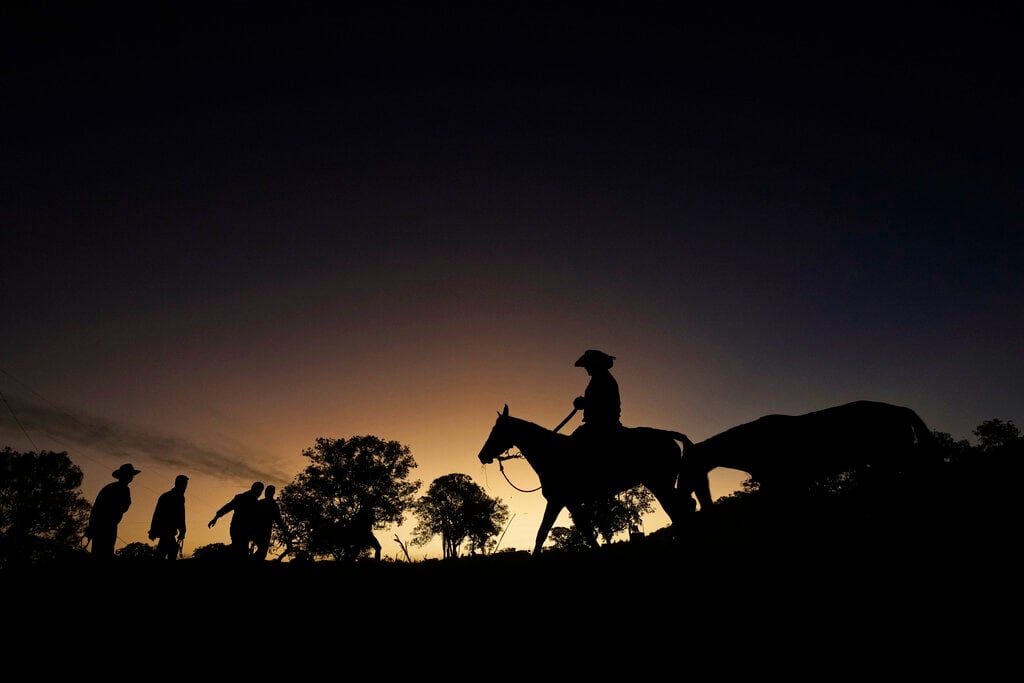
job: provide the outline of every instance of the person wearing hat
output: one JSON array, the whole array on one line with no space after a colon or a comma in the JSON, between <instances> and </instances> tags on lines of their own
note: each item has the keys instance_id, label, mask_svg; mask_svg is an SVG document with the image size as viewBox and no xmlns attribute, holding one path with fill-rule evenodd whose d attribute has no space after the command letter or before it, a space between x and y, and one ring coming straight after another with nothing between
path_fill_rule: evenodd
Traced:
<instances>
[{"instance_id":1,"label":"person wearing hat","mask_svg":"<svg viewBox=\"0 0 1024 683\"><path fill-rule=\"evenodd\" d=\"M113 559L118 526L124 514L132 506L129 485L137 474L141 472L129 464L125 464L111 473L116 480L106 485L100 490L92 507L88 525L84 535L91 540L93 557L104 561Z\"/></svg>"},{"instance_id":2,"label":"person wearing hat","mask_svg":"<svg viewBox=\"0 0 1024 683\"><path fill-rule=\"evenodd\" d=\"M151 541L159 539L157 545L157 555L160 559L172 561L176 560L181 551L186 530L184 493L190 480L184 474L176 476L173 488L159 495L154 511L148 535Z\"/></svg>"},{"instance_id":3,"label":"person wearing hat","mask_svg":"<svg viewBox=\"0 0 1024 683\"><path fill-rule=\"evenodd\" d=\"M591 377L583 395L575 398L573 402L574 409L583 411L583 422L571 435L576 442L586 450L606 446L610 437L614 437L621 429L621 404L618 384L610 372L615 357L594 349L589 349L575 362L575 366L584 368Z\"/></svg>"}]
</instances>

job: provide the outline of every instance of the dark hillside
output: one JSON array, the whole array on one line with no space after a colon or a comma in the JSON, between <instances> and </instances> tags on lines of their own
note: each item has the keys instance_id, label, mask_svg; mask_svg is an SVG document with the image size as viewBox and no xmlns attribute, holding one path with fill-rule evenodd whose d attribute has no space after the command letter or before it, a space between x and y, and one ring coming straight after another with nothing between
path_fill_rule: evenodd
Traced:
<instances>
[{"instance_id":1,"label":"dark hillside","mask_svg":"<svg viewBox=\"0 0 1024 683\"><path fill-rule=\"evenodd\" d=\"M268 562L243 566L211 560L186 559L164 566L151 561L124 561L104 570L85 562L36 566L3 574L2 597L16 652L20 639L100 636L97 624L120 623L116 637L121 646L144 652L155 633L168 628L186 629L193 644L238 638L296 651L302 664L333 661L343 653L370 653L377 660L421 661L453 648L471 660L505 659L511 651L561 650L567 640L582 639L588 649L628 658L635 647L647 661L673 662L682 657L723 648L772 649L772 639L790 638L826 657L861 649L850 666L883 656L920 657L916 644L928 638L950 650L928 655L952 658L957 666L980 647L1006 639L990 614L1015 615L1021 606L1013 484L1021 480L1014 462L978 461L970 467L952 464L932 486L877 489L863 486L840 493L813 492L798 506L779 507L752 493L720 501L711 516L700 514L684 540L676 543L666 530L583 554L549 551L536 558L521 552L418 562ZM1006 473L1005 492L982 486L993 466ZM589 654L583 666L598 666ZM917 665L936 667L935 659Z\"/></svg>"}]
</instances>

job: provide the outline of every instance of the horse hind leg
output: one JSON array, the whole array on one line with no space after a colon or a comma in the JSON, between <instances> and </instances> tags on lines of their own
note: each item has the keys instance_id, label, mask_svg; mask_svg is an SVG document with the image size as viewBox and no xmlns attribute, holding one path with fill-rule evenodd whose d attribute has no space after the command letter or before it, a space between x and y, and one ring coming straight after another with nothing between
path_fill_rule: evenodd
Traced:
<instances>
[{"instance_id":1,"label":"horse hind leg","mask_svg":"<svg viewBox=\"0 0 1024 683\"><path fill-rule=\"evenodd\" d=\"M562 505L557 505L549 501L546 506L543 515L540 527L536 537L533 555L540 555L542 551L542 547L556 520L563 507Z\"/></svg>"},{"instance_id":2,"label":"horse hind leg","mask_svg":"<svg viewBox=\"0 0 1024 683\"><path fill-rule=\"evenodd\" d=\"M683 529L693 520L692 516L696 508L696 502L688 491L679 490L673 486L668 487L661 487L649 488L664 511L670 519L672 536L678 540Z\"/></svg>"},{"instance_id":3,"label":"horse hind leg","mask_svg":"<svg viewBox=\"0 0 1024 683\"><path fill-rule=\"evenodd\" d=\"M680 512L680 502L679 497L674 489L652 489L652 492L665 513L667 514L673 526L677 525L681 523Z\"/></svg>"}]
</instances>

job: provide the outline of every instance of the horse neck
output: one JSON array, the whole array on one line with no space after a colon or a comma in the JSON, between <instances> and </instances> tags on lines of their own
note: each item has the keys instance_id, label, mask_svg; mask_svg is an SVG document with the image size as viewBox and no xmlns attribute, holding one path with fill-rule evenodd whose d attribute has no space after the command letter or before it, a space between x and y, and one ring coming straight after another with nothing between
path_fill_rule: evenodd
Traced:
<instances>
[{"instance_id":1,"label":"horse neck","mask_svg":"<svg viewBox=\"0 0 1024 683\"><path fill-rule=\"evenodd\" d=\"M750 460L752 453L756 452L756 444L746 443L741 435L731 432L725 432L711 437L694 445L688 452L684 452L696 466L708 472L719 467L734 469L750 473L750 468L756 464Z\"/></svg>"},{"instance_id":2,"label":"horse neck","mask_svg":"<svg viewBox=\"0 0 1024 683\"><path fill-rule=\"evenodd\" d=\"M539 465L543 466L545 457L555 445L558 439L564 436L536 424L520 418L510 418L515 422L516 445L526 460L535 468Z\"/></svg>"}]
</instances>

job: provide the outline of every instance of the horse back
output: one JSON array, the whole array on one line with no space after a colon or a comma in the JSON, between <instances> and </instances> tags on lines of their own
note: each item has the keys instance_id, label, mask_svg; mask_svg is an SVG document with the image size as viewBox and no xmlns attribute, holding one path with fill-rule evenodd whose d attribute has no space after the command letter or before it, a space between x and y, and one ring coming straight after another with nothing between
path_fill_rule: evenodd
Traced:
<instances>
[{"instance_id":1,"label":"horse back","mask_svg":"<svg viewBox=\"0 0 1024 683\"><path fill-rule=\"evenodd\" d=\"M899 468L905 467L911 458L925 455L932 445L933 435L917 414L907 407L872 401L858 401L800 415L769 415L732 428L698 443L684 454L684 458L692 457L707 471L717 466L742 470L761 482L774 479L807 480L838 473L862 464L877 464Z\"/></svg>"},{"instance_id":2,"label":"horse back","mask_svg":"<svg viewBox=\"0 0 1024 683\"><path fill-rule=\"evenodd\" d=\"M545 470L544 495L561 495L568 491L582 498L611 496L639 485L644 485L657 490L673 486L678 475L682 451L671 432L651 427L624 427L600 448L586 451L570 448L568 457L557 460L563 465Z\"/></svg>"}]
</instances>

